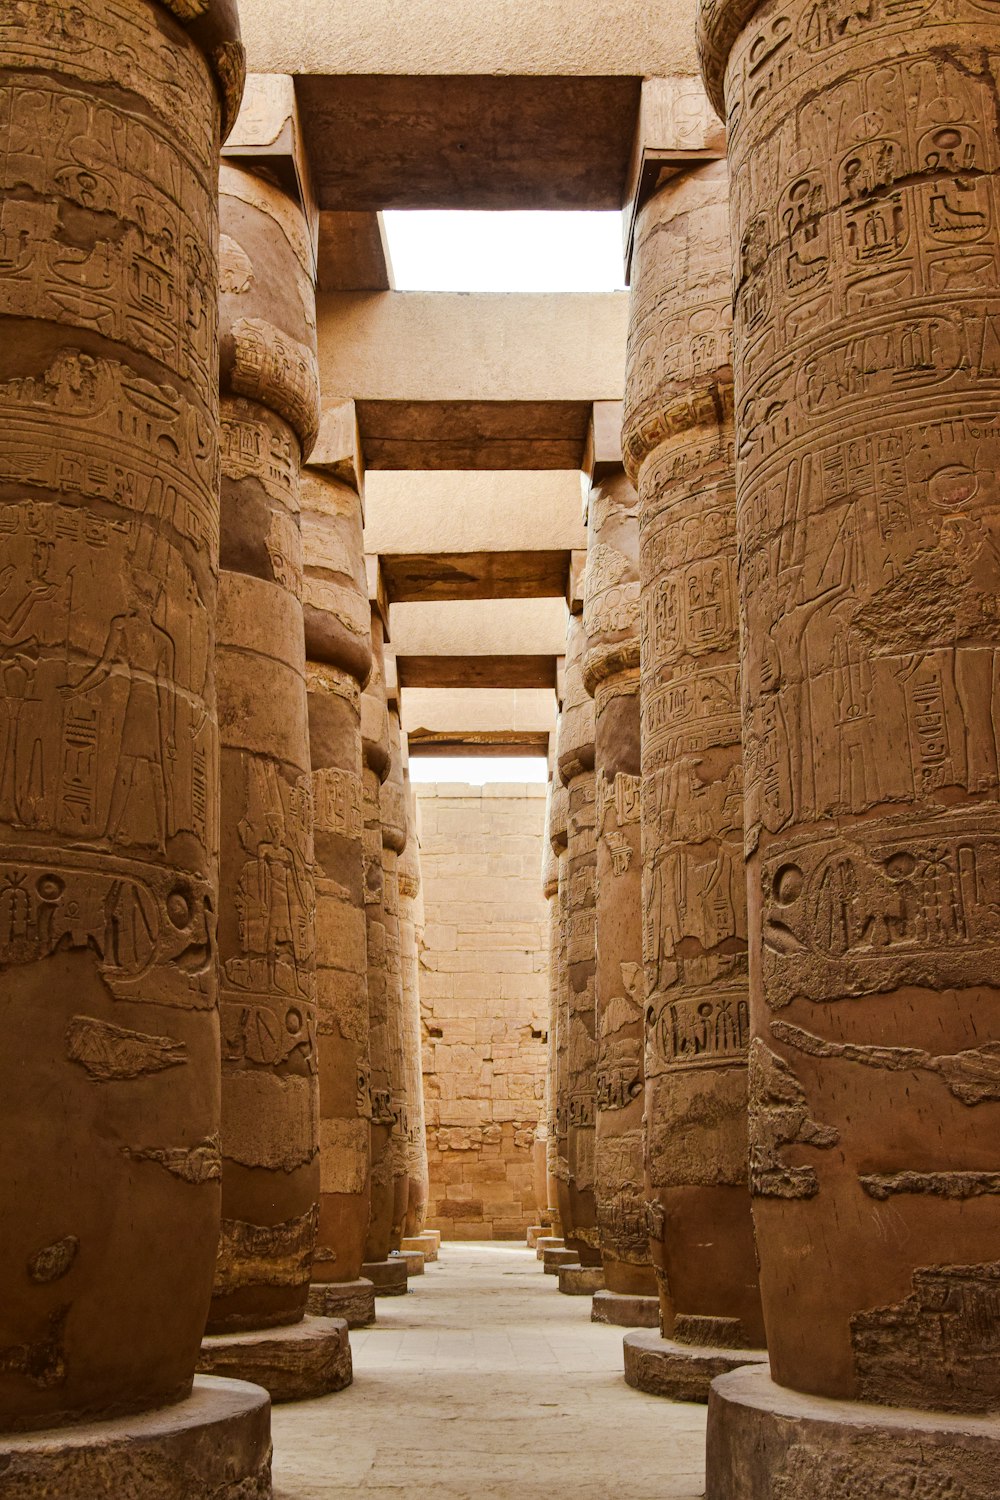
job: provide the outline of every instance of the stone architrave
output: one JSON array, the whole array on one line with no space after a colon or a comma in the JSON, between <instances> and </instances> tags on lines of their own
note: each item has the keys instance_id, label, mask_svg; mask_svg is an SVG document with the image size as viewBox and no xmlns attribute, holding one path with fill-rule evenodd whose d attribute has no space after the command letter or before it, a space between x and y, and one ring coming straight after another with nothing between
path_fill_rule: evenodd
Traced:
<instances>
[{"instance_id":1,"label":"stone architrave","mask_svg":"<svg viewBox=\"0 0 1000 1500\"><path fill-rule=\"evenodd\" d=\"M1000 433L995 422L1000 391L1000 220L994 187L1000 163L996 124L1000 13L980 0L827 7L796 0L784 7L715 1L701 8L701 42L708 93L729 118L736 295L734 337L751 984L750 1174L773 1383L751 1393L718 1401L716 1494L734 1495L732 1470L757 1432L766 1445L794 1393L859 1405L783 1423L805 1446L789 1460L772 1447L788 1497L833 1495L846 1422L875 1424L873 1492L956 1492L975 1500L1000 1489L996 1421L989 1454L948 1454L948 1481L887 1412L880 1440L873 1403L963 1415L1000 1408L1000 1152L1000 901ZM757 1465L740 1496L775 1493Z\"/></svg>"},{"instance_id":2,"label":"stone architrave","mask_svg":"<svg viewBox=\"0 0 1000 1500\"><path fill-rule=\"evenodd\" d=\"M737 1365L764 1342L747 1175L747 1051L749 1042L746 905L742 847L742 761L740 719L726 166L720 161L689 171L643 205L637 219L624 428L625 461L640 496L643 913L646 975L646 1153L651 1245L660 1288L662 1335L689 1348L687 1354L663 1351L684 1378L676 1393L690 1400L692 1363L702 1369L701 1400L725 1350Z\"/></svg>"},{"instance_id":3,"label":"stone architrave","mask_svg":"<svg viewBox=\"0 0 1000 1500\"><path fill-rule=\"evenodd\" d=\"M400 945L403 1002L406 1129L407 1201L404 1229L405 1239L414 1239L422 1234L426 1225L429 1190L429 1178L423 1086L420 978L420 959L424 922L417 810L408 771L403 772L403 799L407 817L407 840L398 862Z\"/></svg>"},{"instance_id":4,"label":"stone architrave","mask_svg":"<svg viewBox=\"0 0 1000 1500\"><path fill-rule=\"evenodd\" d=\"M600 1265L595 1188L595 1097L596 1091L595 926L596 840L595 836L594 705L584 685L583 668L586 640L582 615L570 615L567 634L564 701L559 723L558 771L567 793L567 845L563 911L565 954L564 982L566 1013L566 1118L567 1190L563 1230L567 1247L577 1253L583 1266Z\"/></svg>"},{"instance_id":5,"label":"stone architrave","mask_svg":"<svg viewBox=\"0 0 1000 1500\"><path fill-rule=\"evenodd\" d=\"M0 1487L81 1497L99 1466L112 1494L126 1488L134 1442L151 1466L212 1436L220 1462L187 1470L187 1496L270 1495L267 1418L258 1393L191 1392L196 1359L210 1297L220 1210L218 1023L214 942L218 851L218 745L213 654L218 555L217 222L216 165L221 136L238 107L244 69L235 5L211 2L194 22L189 8L140 0L111 14L100 0L80 0L70 8L8 5L0 16L0 89L4 95L3 209L0 535L0 1044L8 1064L1 1093L0 1430L23 1436L0 1441ZM32 1433L71 1424L72 1454Z\"/></svg>"},{"instance_id":6,"label":"stone architrave","mask_svg":"<svg viewBox=\"0 0 1000 1500\"><path fill-rule=\"evenodd\" d=\"M218 932L222 1055L222 1229L208 1334L200 1366L207 1373L239 1374L249 1368L278 1400L287 1395L285 1364L313 1357L310 1341L323 1339L321 1327L290 1335L292 1355L276 1340L262 1352L237 1335L299 1324L305 1313L318 1220L319 1160L313 813L303 631L300 466L316 439L318 412L314 295L304 221L298 206L273 186L228 164L221 171L221 274L222 488L221 560L216 653L221 751L221 848ZM333 1385L320 1358L313 1395L349 1383L349 1353ZM266 1349L274 1350L274 1382L268 1382Z\"/></svg>"},{"instance_id":7,"label":"stone architrave","mask_svg":"<svg viewBox=\"0 0 1000 1500\"><path fill-rule=\"evenodd\" d=\"M593 484L588 505L588 547L584 589L584 684L595 700L596 943L596 1016L597 1038L595 1142L595 1182L604 1286L598 1290L627 1296L648 1295L655 1313L657 1286L650 1255L643 1181L644 1155L644 1006L640 777L638 496L623 471L613 471Z\"/></svg>"},{"instance_id":8,"label":"stone architrave","mask_svg":"<svg viewBox=\"0 0 1000 1500\"><path fill-rule=\"evenodd\" d=\"M316 922L317 1040L320 1088L320 1179L319 1220L308 1309L313 1313L346 1318L351 1326L363 1326L374 1319L373 1287L361 1274L370 1209L369 1164L371 1106L365 896L361 694L372 672L370 612L364 559L362 499L358 489L333 473L332 456L324 451L322 428L320 444L303 476L304 603L308 701L314 811Z\"/></svg>"},{"instance_id":9,"label":"stone architrave","mask_svg":"<svg viewBox=\"0 0 1000 1500\"><path fill-rule=\"evenodd\" d=\"M549 1098L550 1102L548 1159L550 1176L553 1181L558 1224L553 1232L557 1237L568 1216L568 1178L567 1133L568 1105L567 1043L568 1021L566 976L565 919L568 891L566 868L568 832L568 794L559 777L557 762L553 755L550 772L547 826L548 846L554 862L554 872L547 877L547 889L555 882L554 896L550 900L550 972ZM558 729L553 741L558 744Z\"/></svg>"}]
</instances>

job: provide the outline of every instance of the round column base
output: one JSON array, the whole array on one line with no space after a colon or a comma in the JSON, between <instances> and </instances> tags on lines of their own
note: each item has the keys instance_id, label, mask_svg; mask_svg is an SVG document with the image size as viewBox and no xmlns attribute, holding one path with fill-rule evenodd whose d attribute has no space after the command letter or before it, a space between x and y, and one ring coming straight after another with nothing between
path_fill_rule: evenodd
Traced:
<instances>
[{"instance_id":1,"label":"round column base","mask_svg":"<svg viewBox=\"0 0 1000 1500\"><path fill-rule=\"evenodd\" d=\"M556 1276L562 1267L580 1267L580 1260L576 1251L563 1248L545 1249L542 1257L545 1274Z\"/></svg>"},{"instance_id":2,"label":"round column base","mask_svg":"<svg viewBox=\"0 0 1000 1500\"><path fill-rule=\"evenodd\" d=\"M625 1383L645 1393L683 1402L708 1403L711 1382L719 1376L747 1365L767 1367L767 1351L755 1349L728 1349L688 1345L662 1338L657 1330L628 1333L623 1340Z\"/></svg>"},{"instance_id":3,"label":"round column base","mask_svg":"<svg viewBox=\"0 0 1000 1500\"><path fill-rule=\"evenodd\" d=\"M405 1258L397 1255L383 1261L363 1263L362 1274L373 1283L375 1297L407 1295L407 1264Z\"/></svg>"},{"instance_id":4,"label":"round column base","mask_svg":"<svg viewBox=\"0 0 1000 1500\"><path fill-rule=\"evenodd\" d=\"M439 1237L435 1234L422 1234L418 1236L407 1237L402 1240L401 1248L403 1252L420 1252L423 1256L425 1263L437 1262L439 1255Z\"/></svg>"},{"instance_id":5,"label":"round column base","mask_svg":"<svg viewBox=\"0 0 1000 1500\"><path fill-rule=\"evenodd\" d=\"M604 1288L604 1272L602 1267L586 1267L578 1265L562 1266L558 1272L559 1292L571 1296L591 1296Z\"/></svg>"},{"instance_id":6,"label":"round column base","mask_svg":"<svg viewBox=\"0 0 1000 1500\"><path fill-rule=\"evenodd\" d=\"M66 1500L93 1500L93 1496L141 1497L145 1500L271 1500L270 1402L266 1390L240 1382L198 1377L188 1400L148 1413L109 1421L0 1437L0 1500L34 1500L43 1495Z\"/></svg>"},{"instance_id":7,"label":"round column base","mask_svg":"<svg viewBox=\"0 0 1000 1500\"><path fill-rule=\"evenodd\" d=\"M555 1249L561 1249L565 1248L565 1242L561 1237L550 1235L544 1235L538 1237L535 1244L536 1258L542 1261L546 1250Z\"/></svg>"},{"instance_id":8,"label":"round column base","mask_svg":"<svg viewBox=\"0 0 1000 1500\"><path fill-rule=\"evenodd\" d=\"M406 1262L407 1276L422 1276L425 1272L425 1257L422 1251L403 1248L398 1253L398 1258Z\"/></svg>"},{"instance_id":9,"label":"round column base","mask_svg":"<svg viewBox=\"0 0 1000 1500\"><path fill-rule=\"evenodd\" d=\"M264 1330L206 1336L202 1342L198 1365L199 1373L252 1381L266 1389L275 1403L312 1399L345 1389L353 1380L352 1360L347 1324L344 1320L307 1316L297 1324Z\"/></svg>"},{"instance_id":10,"label":"round column base","mask_svg":"<svg viewBox=\"0 0 1000 1500\"><path fill-rule=\"evenodd\" d=\"M955 1415L830 1400L796 1393L775 1385L766 1365L731 1372L713 1383L708 1416L706 1500L833 1500L864 1495L865 1500L893 1500L899 1496L954 1496L964 1500L991 1500L1000 1493L1000 1418Z\"/></svg>"},{"instance_id":11,"label":"round column base","mask_svg":"<svg viewBox=\"0 0 1000 1500\"><path fill-rule=\"evenodd\" d=\"M658 1296L652 1295L616 1293L608 1290L598 1290L593 1297L591 1321L629 1328L659 1329L660 1307Z\"/></svg>"},{"instance_id":12,"label":"round column base","mask_svg":"<svg viewBox=\"0 0 1000 1500\"><path fill-rule=\"evenodd\" d=\"M528 1249L536 1249L538 1239L544 1236L548 1236L548 1230L546 1226L540 1225L528 1226L526 1233L526 1241Z\"/></svg>"},{"instance_id":13,"label":"round column base","mask_svg":"<svg viewBox=\"0 0 1000 1500\"><path fill-rule=\"evenodd\" d=\"M370 1280L362 1278L344 1283L311 1283L307 1304L307 1312L317 1317L343 1319L350 1330L364 1328L375 1324L376 1316L374 1286Z\"/></svg>"}]
</instances>

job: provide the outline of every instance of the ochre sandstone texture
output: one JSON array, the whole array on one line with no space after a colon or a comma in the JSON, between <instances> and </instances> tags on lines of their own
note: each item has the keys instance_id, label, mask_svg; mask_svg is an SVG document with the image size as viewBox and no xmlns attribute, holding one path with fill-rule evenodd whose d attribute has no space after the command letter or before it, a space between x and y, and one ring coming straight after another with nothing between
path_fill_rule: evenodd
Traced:
<instances>
[{"instance_id":1,"label":"ochre sandstone texture","mask_svg":"<svg viewBox=\"0 0 1000 1500\"><path fill-rule=\"evenodd\" d=\"M388 716L390 757L389 772L380 789L383 883L383 922L385 933L386 1004L383 1055L386 1081L391 1101L392 1125L389 1146L390 1166L386 1188L391 1188L390 1250L399 1252L404 1231L409 1195L408 1148L408 1102L406 1092L405 1032L400 917L399 861L407 843L408 825L403 776L399 711L395 703L390 703Z\"/></svg>"},{"instance_id":2,"label":"ochre sandstone texture","mask_svg":"<svg viewBox=\"0 0 1000 1500\"><path fill-rule=\"evenodd\" d=\"M531 1147L544 1092L548 1014L547 932L545 903L538 884L546 794L543 786L499 783L480 787L456 785L419 786L422 875L426 923L420 980L424 1033L424 1078L430 1182L428 1224L446 1239L522 1239L536 1215Z\"/></svg>"},{"instance_id":3,"label":"ochre sandstone texture","mask_svg":"<svg viewBox=\"0 0 1000 1500\"><path fill-rule=\"evenodd\" d=\"M747 1051L749 1040L746 905L741 842L743 796L739 683L729 269L725 163L694 169L650 199L639 214L632 274L632 313L624 432L625 460L639 490L642 600L642 823L646 983L646 1117L650 1236L660 1289L663 1335L701 1346L760 1346L764 1340L747 1179Z\"/></svg>"},{"instance_id":4,"label":"ochre sandstone texture","mask_svg":"<svg viewBox=\"0 0 1000 1500\"><path fill-rule=\"evenodd\" d=\"M640 613L638 496L623 471L615 471L592 486L588 508L588 551L584 593L584 684L595 700L595 768L596 888L595 905L596 997L595 1185L599 1239L606 1289L620 1293L657 1293L648 1240L643 1182L644 1144L644 1002L640 788Z\"/></svg>"},{"instance_id":5,"label":"ochre sandstone texture","mask_svg":"<svg viewBox=\"0 0 1000 1500\"><path fill-rule=\"evenodd\" d=\"M221 125L237 108L243 68L235 6L212 3L189 29L190 7L133 1L110 12L103 0L79 0L71 8L24 4L0 9L0 88L3 92L0 426L2 455L0 606L0 1047L8 1066L0 1095L0 1284L0 1430L35 1429L150 1409L188 1396L211 1290L220 1207L220 1116L215 954L218 830L214 639L218 556L217 169Z\"/></svg>"},{"instance_id":6,"label":"ochre sandstone texture","mask_svg":"<svg viewBox=\"0 0 1000 1500\"><path fill-rule=\"evenodd\" d=\"M365 893L361 696L372 669L371 627L363 549L361 497L354 487L314 467L303 475L304 602L310 747L314 811L317 1039L320 1092L320 1187L318 1233L312 1271L313 1284L352 1283L361 1275L370 1206L368 1177L371 1106Z\"/></svg>"},{"instance_id":7,"label":"ochre sandstone texture","mask_svg":"<svg viewBox=\"0 0 1000 1500\"><path fill-rule=\"evenodd\" d=\"M545 1135L545 1198L539 1201L536 1184L536 1198L540 1224L544 1219L550 1226L558 1223L558 1184L559 1174L558 1151L558 1129L556 1117L557 1082L557 1036L560 971L559 857L553 839L553 822L555 814L556 790L551 779L552 769L550 763L542 853L542 892L547 908L547 929L545 943L547 956L548 994L548 1029L544 1103ZM535 1176L537 1184L538 1166L536 1161ZM538 1133L536 1129L536 1151Z\"/></svg>"},{"instance_id":8,"label":"ochre sandstone texture","mask_svg":"<svg viewBox=\"0 0 1000 1500\"><path fill-rule=\"evenodd\" d=\"M829 1397L975 1414L1000 1405L1000 1160L998 1156L1000 995L1000 518L998 434L1000 287L996 111L1000 13L982 0L827 6L796 0L787 5L705 4L701 20L709 92L729 112L736 291L734 341L751 967L750 1170L772 1373L778 1384Z\"/></svg>"},{"instance_id":9,"label":"ochre sandstone texture","mask_svg":"<svg viewBox=\"0 0 1000 1500\"><path fill-rule=\"evenodd\" d=\"M596 817L594 758L595 715L593 702L584 685L583 670L586 636L582 615L570 615L567 635L564 700L560 719L557 751L559 774L568 795L566 860L563 911L565 955L567 1154L566 1211L561 1219L567 1246L577 1252L583 1265L597 1265L600 1261L595 1184L595 1106L597 1057L595 995L596 951L595 945Z\"/></svg>"},{"instance_id":10,"label":"ochre sandstone texture","mask_svg":"<svg viewBox=\"0 0 1000 1500\"><path fill-rule=\"evenodd\" d=\"M407 1189L404 1235L409 1238L419 1236L426 1227L429 1184L422 1068L422 1025L420 991L420 953L425 922L418 829L418 814L408 772L404 770L404 804L407 820L407 840L398 864L400 945L403 1004L404 1092L406 1114L405 1146Z\"/></svg>"},{"instance_id":11,"label":"ochre sandstone texture","mask_svg":"<svg viewBox=\"0 0 1000 1500\"><path fill-rule=\"evenodd\" d=\"M381 783L390 770L389 724L385 677L384 625L377 607L371 607L372 670L370 680L362 696L361 713L363 756L363 843L370 1053L371 1124L370 1131L370 1213L363 1261L380 1263L388 1257L391 1246L392 1214L391 1140L394 1124L389 1068L387 1025L387 951L383 891Z\"/></svg>"},{"instance_id":12,"label":"ochre sandstone texture","mask_svg":"<svg viewBox=\"0 0 1000 1500\"><path fill-rule=\"evenodd\" d=\"M568 1221L568 1167L567 1144L568 1109L568 1015L566 969L566 914L568 898L567 855L568 827L568 794L559 776L557 762L552 754L549 774L550 802L547 818L548 838L556 866L556 898L550 907L550 1013L554 1034L550 1039L549 1055L552 1074L549 1087L551 1100L550 1135L553 1143L549 1156L554 1177L560 1228ZM554 741L558 746L560 714Z\"/></svg>"},{"instance_id":13,"label":"ochre sandstone texture","mask_svg":"<svg viewBox=\"0 0 1000 1500\"><path fill-rule=\"evenodd\" d=\"M319 1180L312 807L303 625L299 466L315 439L318 421L314 296L302 213L283 193L244 171L224 165L221 173L222 528L217 653L221 764L221 843L219 951L222 1069L223 1220L209 1333L294 1324L304 1313L316 1233Z\"/></svg>"}]
</instances>

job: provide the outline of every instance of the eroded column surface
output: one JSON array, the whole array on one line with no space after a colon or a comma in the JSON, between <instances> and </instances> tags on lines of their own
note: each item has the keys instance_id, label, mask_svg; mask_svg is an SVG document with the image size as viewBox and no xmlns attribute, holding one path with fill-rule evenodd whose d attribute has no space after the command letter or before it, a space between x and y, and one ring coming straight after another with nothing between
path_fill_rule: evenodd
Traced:
<instances>
[{"instance_id":1,"label":"eroded column surface","mask_svg":"<svg viewBox=\"0 0 1000 1500\"><path fill-rule=\"evenodd\" d=\"M181 1402L190 1392L212 1281L220 1207L218 1023L215 961L218 831L218 745L213 658L218 556L217 175L220 126L238 107L243 60L234 5L212 3L189 29L190 8L138 0L111 13L101 0L80 0L71 7L5 6L0 14L0 90L3 100L0 410L0 1049L8 1064L0 1094L0 1282L0 1429L39 1429ZM76 1475L58 1492L81 1495Z\"/></svg>"},{"instance_id":2,"label":"eroded column surface","mask_svg":"<svg viewBox=\"0 0 1000 1500\"><path fill-rule=\"evenodd\" d=\"M323 1287L353 1285L361 1276L370 1205L368 1173L371 1108L365 890L361 694L371 674L372 654L370 612L364 561L362 503L357 490L328 473L307 469L303 477L303 525L306 569L304 603L306 631L308 704L314 811L316 918L316 965L320 1099L320 1186L318 1230L309 1310L350 1314L333 1290L323 1296Z\"/></svg>"},{"instance_id":3,"label":"eroded column surface","mask_svg":"<svg viewBox=\"0 0 1000 1500\"><path fill-rule=\"evenodd\" d=\"M222 823L219 934L223 1101L223 1221L209 1333L292 1325L304 1314L316 1233L319 1180L312 798L303 631L299 464L315 439L318 420L314 300L302 215L289 198L251 174L224 165L221 176L222 278L222 533L217 655L221 752Z\"/></svg>"},{"instance_id":4,"label":"eroded column surface","mask_svg":"<svg viewBox=\"0 0 1000 1500\"><path fill-rule=\"evenodd\" d=\"M560 1228L566 1224L568 1213L568 1167L567 1144L568 1112L568 996L566 976L566 915L568 900L567 861L568 819L568 794L559 777L558 764L556 759L550 769L548 822L548 843L555 869L548 882L555 885L554 897L550 902L550 1023L549 1060L550 1073L549 1162L554 1184Z\"/></svg>"},{"instance_id":5,"label":"eroded column surface","mask_svg":"<svg viewBox=\"0 0 1000 1500\"><path fill-rule=\"evenodd\" d=\"M406 1133L407 1202L403 1234L408 1238L419 1236L426 1226L429 1186L429 1173L426 1138L422 1059L422 1029L420 987L420 957L424 920L417 810L408 771L404 771L404 805L407 816L407 839L398 863L400 942L403 1003Z\"/></svg>"},{"instance_id":6,"label":"eroded column surface","mask_svg":"<svg viewBox=\"0 0 1000 1500\"><path fill-rule=\"evenodd\" d=\"M559 773L567 793L567 851L563 910L565 953L564 983L566 1012L566 1145L567 1171L566 1214L562 1224L567 1247L578 1252L582 1266L600 1265L595 1188L595 1107L597 1054L595 1000L595 891L596 869L594 735L594 705L584 685L583 668L586 639L582 616L573 615L568 622L564 701L559 726L558 753Z\"/></svg>"},{"instance_id":7,"label":"eroded column surface","mask_svg":"<svg viewBox=\"0 0 1000 1500\"><path fill-rule=\"evenodd\" d=\"M409 1116L405 1054L406 1040L401 947L399 862L406 845L408 831L403 778L399 713L395 704L388 705L390 760L389 771L380 791L382 829L383 919L385 934L386 1003L383 1060L392 1120L388 1149L389 1166L385 1188L385 1208L391 1203L389 1251L400 1250L409 1196L408 1156Z\"/></svg>"},{"instance_id":8,"label":"eroded column surface","mask_svg":"<svg viewBox=\"0 0 1000 1500\"><path fill-rule=\"evenodd\" d=\"M640 844L639 567L638 496L623 472L595 482L589 497L587 563L584 586L584 684L595 700L595 742L596 893L595 902L597 1059L596 1064L595 1177L600 1246L607 1291L619 1294L656 1294L656 1284L650 1257L643 1178L644 1162L644 982L642 956L642 865Z\"/></svg>"},{"instance_id":9,"label":"eroded column surface","mask_svg":"<svg viewBox=\"0 0 1000 1500\"><path fill-rule=\"evenodd\" d=\"M705 5L702 38L710 93L729 110L735 279L735 359L751 952L751 1181L773 1376L779 1384L826 1396L970 1412L995 1410L1000 1400L1000 1198L998 1037L1000 1033L1000 495L1000 359L1000 235L996 117L1000 14L981 0L822 7L796 0L781 9L744 3Z\"/></svg>"},{"instance_id":10,"label":"eroded column surface","mask_svg":"<svg viewBox=\"0 0 1000 1500\"><path fill-rule=\"evenodd\" d=\"M742 789L726 168L719 162L692 171L647 202L639 214L633 270L624 448L640 497L643 912L646 974L646 1124L651 1246L659 1281L663 1335L690 1345L729 1348L764 1344L747 1177L747 1051L749 1040L746 901L742 851Z\"/></svg>"}]
</instances>

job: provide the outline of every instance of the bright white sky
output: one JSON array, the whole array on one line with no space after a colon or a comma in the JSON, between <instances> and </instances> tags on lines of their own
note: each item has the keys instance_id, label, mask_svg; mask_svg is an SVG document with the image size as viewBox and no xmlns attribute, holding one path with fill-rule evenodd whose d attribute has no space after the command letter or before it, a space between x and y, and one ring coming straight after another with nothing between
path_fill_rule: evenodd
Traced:
<instances>
[{"instance_id":1,"label":"bright white sky","mask_svg":"<svg viewBox=\"0 0 1000 1500\"><path fill-rule=\"evenodd\" d=\"M622 215L617 212L585 212L385 211L384 219L396 289L405 291L514 292L604 292L623 289Z\"/></svg>"},{"instance_id":2,"label":"bright white sky","mask_svg":"<svg viewBox=\"0 0 1000 1500\"><path fill-rule=\"evenodd\" d=\"M489 756L419 756L410 756L409 765L411 783L464 783L476 786L497 782L520 783L545 783L547 779L547 764L544 756L525 757Z\"/></svg>"}]
</instances>

